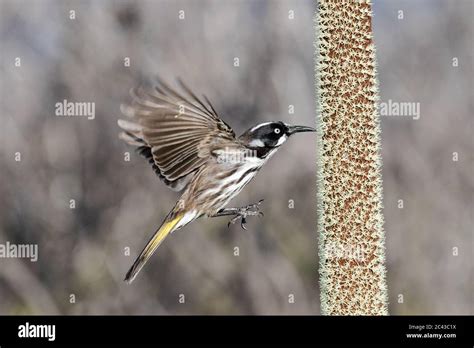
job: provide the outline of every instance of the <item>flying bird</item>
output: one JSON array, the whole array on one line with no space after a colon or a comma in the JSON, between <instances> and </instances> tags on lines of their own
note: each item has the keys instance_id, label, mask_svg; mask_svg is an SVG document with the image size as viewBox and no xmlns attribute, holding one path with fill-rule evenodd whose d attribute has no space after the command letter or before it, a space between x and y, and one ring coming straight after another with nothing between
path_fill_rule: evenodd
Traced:
<instances>
[{"instance_id":1,"label":"flying bird","mask_svg":"<svg viewBox=\"0 0 474 348\"><path fill-rule=\"evenodd\" d=\"M292 126L280 121L261 123L249 129L237 138L231 127L222 120L207 97L199 98L179 79L180 91L176 90L159 79L155 85L148 87L139 87L131 90L132 102L128 105L121 105L121 110L130 120L118 120L118 124L123 130L119 137L136 148L137 152L150 163L154 171L164 184L174 191L183 191L181 197L165 218L162 224L147 243L126 275L124 281L131 283L148 260L162 242L170 233L179 229L200 217L209 217L232 216L228 225L240 220L241 226L245 229L246 217L251 216L261 216L260 205L263 200L245 207L227 208L227 204L249 183L262 167L291 135L301 132L315 132L314 128L303 126Z\"/></svg>"}]
</instances>

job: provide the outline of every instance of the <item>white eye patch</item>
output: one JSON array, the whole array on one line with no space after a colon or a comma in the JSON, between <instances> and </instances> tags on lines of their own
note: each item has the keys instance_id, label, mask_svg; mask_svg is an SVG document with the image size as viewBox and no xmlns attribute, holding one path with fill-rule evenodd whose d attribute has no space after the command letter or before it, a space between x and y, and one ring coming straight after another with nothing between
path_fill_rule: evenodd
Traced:
<instances>
[{"instance_id":1,"label":"white eye patch","mask_svg":"<svg viewBox=\"0 0 474 348\"><path fill-rule=\"evenodd\" d=\"M275 128L274 131L274 133L279 134L280 133L280 129L279 128Z\"/></svg>"}]
</instances>

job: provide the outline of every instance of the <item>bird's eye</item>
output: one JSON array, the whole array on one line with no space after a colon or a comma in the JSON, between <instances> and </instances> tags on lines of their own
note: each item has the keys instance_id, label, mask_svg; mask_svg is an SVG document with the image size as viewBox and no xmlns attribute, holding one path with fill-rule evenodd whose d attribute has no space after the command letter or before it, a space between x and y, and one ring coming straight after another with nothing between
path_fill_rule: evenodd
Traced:
<instances>
[{"instance_id":1,"label":"bird's eye","mask_svg":"<svg viewBox=\"0 0 474 348\"><path fill-rule=\"evenodd\" d=\"M280 129L279 128L275 128L274 131L277 135L278 134L280 133Z\"/></svg>"}]
</instances>

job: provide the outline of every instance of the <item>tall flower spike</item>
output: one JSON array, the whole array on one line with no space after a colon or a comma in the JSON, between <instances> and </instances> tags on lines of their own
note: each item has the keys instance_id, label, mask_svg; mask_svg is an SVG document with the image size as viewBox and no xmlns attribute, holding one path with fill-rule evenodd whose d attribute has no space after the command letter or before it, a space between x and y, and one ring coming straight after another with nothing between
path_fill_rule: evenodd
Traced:
<instances>
[{"instance_id":1,"label":"tall flower spike","mask_svg":"<svg viewBox=\"0 0 474 348\"><path fill-rule=\"evenodd\" d=\"M382 192L379 115L377 109L378 95L375 56L371 24L371 1L338 1L320 0L316 17L316 73L318 100L318 149L319 153L318 194L318 218L320 266L321 311L323 315L388 315L387 298L382 202Z\"/></svg>"}]
</instances>

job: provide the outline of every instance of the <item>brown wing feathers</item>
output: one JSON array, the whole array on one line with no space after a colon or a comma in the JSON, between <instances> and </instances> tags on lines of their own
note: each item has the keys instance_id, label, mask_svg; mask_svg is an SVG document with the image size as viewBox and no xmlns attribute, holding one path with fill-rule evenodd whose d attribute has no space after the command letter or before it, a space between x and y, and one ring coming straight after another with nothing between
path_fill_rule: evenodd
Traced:
<instances>
[{"instance_id":1,"label":"brown wing feathers","mask_svg":"<svg viewBox=\"0 0 474 348\"><path fill-rule=\"evenodd\" d=\"M157 175L171 188L178 191L185 187L190 175L207 161L210 155L209 146L214 143L216 139L224 139L228 142L235 142L235 135L231 128L219 118L213 106L204 95L208 108L184 83L178 81L182 88L190 97L193 102L161 81L152 89L138 88L131 91L133 100L131 106L122 106L122 112L131 118L131 121L119 120L118 124L125 131L119 136L131 145L138 146L137 151L150 162Z\"/></svg>"}]
</instances>

